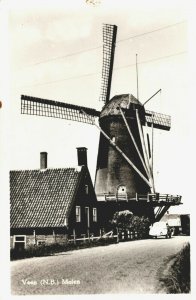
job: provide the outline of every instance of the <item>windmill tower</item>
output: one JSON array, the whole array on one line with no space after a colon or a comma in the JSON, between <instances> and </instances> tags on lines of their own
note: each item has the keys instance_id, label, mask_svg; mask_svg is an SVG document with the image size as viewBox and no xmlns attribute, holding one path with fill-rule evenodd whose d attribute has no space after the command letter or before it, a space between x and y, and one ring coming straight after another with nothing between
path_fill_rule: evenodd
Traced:
<instances>
[{"instance_id":1,"label":"windmill tower","mask_svg":"<svg viewBox=\"0 0 196 300\"><path fill-rule=\"evenodd\" d=\"M102 85L101 100L105 103L101 112L85 107L54 101L21 95L21 113L26 114L59 118L88 123L96 126L100 131L100 135L95 182L95 191L106 219L110 218L117 208L126 209L132 210L135 214L149 216L152 221L159 220L171 205L179 205L182 197L164 194L160 195L155 191L152 167L149 161L143 131L143 126L150 126L152 129L157 128L163 130L169 130L171 125L170 117L162 114L145 110L144 105L131 94L116 95L110 101L110 94L115 50L115 46L117 31L117 26L108 24L104 24L103 29L103 40L104 44L103 49ZM94 120L99 116L99 126ZM155 207L157 210L155 214Z\"/></svg>"}]
</instances>

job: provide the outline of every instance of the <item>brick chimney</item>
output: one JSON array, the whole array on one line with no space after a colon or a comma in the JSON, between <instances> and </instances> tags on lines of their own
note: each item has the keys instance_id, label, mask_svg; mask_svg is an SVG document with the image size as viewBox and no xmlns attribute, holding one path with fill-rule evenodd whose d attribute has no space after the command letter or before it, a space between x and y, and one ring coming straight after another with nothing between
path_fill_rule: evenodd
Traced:
<instances>
[{"instance_id":1,"label":"brick chimney","mask_svg":"<svg viewBox=\"0 0 196 300\"><path fill-rule=\"evenodd\" d=\"M47 152L41 152L40 155L40 169L47 169Z\"/></svg>"},{"instance_id":2,"label":"brick chimney","mask_svg":"<svg viewBox=\"0 0 196 300\"><path fill-rule=\"evenodd\" d=\"M83 165L87 166L87 148L85 147L78 147L77 150L78 162L78 166L82 166Z\"/></svg>"}]
</instances>

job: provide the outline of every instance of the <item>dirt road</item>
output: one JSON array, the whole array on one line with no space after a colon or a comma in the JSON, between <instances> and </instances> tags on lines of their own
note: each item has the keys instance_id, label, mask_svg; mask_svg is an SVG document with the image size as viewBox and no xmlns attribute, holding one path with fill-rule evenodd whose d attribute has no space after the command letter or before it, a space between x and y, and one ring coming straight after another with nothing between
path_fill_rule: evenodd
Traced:
<instances>
[{"instance_id":1,"label":"dirt road","mask_svg":"<svg viewBox=\"0 0 196 300\"><path fill-rule=\"evenodd\" d=\"M73 251L58 254L53 256L37 258L32 258L11 262L11 270L12 294L18 295L59 294L83 294L122 293L164 293L164 290L159 289L158 273L160 268L164 266L167 257L176 253L182 248L185 243L189 241L189 237L173 237L170 239L152 239L127 242L111 245Z\"/></svg>"}]
</instances>

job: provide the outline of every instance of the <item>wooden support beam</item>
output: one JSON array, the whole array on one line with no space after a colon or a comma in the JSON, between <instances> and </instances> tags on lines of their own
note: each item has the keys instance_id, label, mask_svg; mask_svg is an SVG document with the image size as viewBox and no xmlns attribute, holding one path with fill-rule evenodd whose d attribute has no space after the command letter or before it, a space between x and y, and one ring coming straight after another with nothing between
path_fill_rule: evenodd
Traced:
<instances>
[{"instance_id":1,"label":"wooden support beam","mask_svg":"<svg viewBox=\"0 0 196 300\"><path fill-rule=\"evenodd\" d=\"M160 221L163 216L170 207L172 205L168 204L167 205L160 207L155 216L155 220L156 222Z\"/></svg>"},{"instance_id":2,"label":"wooden support beam","mask_svg":"<svg viewBox=\"0 0 196 300\"><path fill-rule=\"evenodd\" d=\"M138 193L136 193L136 201L138 201Z\"/></svg>"},{"instance_id":3,"label":"wooden support beam","mask_svg":"<svg viewBox=\"0 0 196 300\"><path fill-rule=\"evenodd\" d=\"M147 100L143 103L143 106L156 95L160 92L161 92L161 89L160 89L155 93Z\"/></svg>"},{"instance_id":4,"label":"wooden support beam","mask_svg":"<svg viewBox=\"0 0 196 300\"><path fill-rule=\"evenodd\" d=\"M106 138L109 142L121 155L129 164L147 184L151 189L152 187L152 186L150 182L148 180L140 171L134 164L124 153L109 137L101 128L101 127L94 123L94 124L101 132ZM87 117L89 115L87 114L83 111L82 111Z\"/></svg>"},{"instance_id":5,"label":"wooden support beam","mask_svg":"<svg viewBox=\"0 0 196 300\"><path fill-rule=\"evenodd\" d=\"M147 138L148 152L149 162L151 158L151 152L150 141L148 132L146 136Z\"/></svg>"},{"instance_id":6,"label":"wooden support beam","mask_svg":"<svg viewBox=\"0 0 196 300\"><path fill-rule=\"evenodd\" d=\"M136 117L138 125L139 132L141 141L144 154L144 158L146 163L146 167L147 166L150 177L149 179L151 183L152 188L152 192L155 193L154 180L153 181L152 171L150 167L150 166L147 153L147 149L146 149L144 137L142 127L139 116L138 109L136 109Z\"/></svg>"},{"instance_id":7,"label":"wooden support beam","mask_svg":"<svg viewBox=\"0 0 196 300\"><path fill-rule=\"evenodd\" d=\"M151 140L152 138L151 154L151 164L152 176L153 174L153 160L154 146L154 129L153 120L154 116L152 114L152 123L151 127L152 131L152 135Z\"/></svg>"},{"instance_id":8,"label":"wooden support beam","mask_svg":"<svg viewBox=\"0 0 196 300\"><path fill-rule=\"evenodd\" d=\"M120 107L120 111L126 126L131 138L136 149L142 163L148 177L148 178L150 177L149 172L146 166L142 156L140 152L134 137L129 126L124 114L121 108Z\"/></svg>"}]
</instances>

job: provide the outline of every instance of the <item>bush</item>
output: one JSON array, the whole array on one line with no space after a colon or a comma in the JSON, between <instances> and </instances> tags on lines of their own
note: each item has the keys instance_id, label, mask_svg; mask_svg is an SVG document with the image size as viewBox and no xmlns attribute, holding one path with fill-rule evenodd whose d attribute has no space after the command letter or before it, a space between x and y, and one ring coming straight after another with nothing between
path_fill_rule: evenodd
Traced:
<instances>
[{"instance_id":1,"label":"bush","mask_svg":"<svg viewBox=\"0 0 196 300\"><path fill-rule=\"evenodd\" d=\"M13 249L10 250L10 259L13 260L28 258L33 257L38 257L52 255L55 253L63 252L67 251L80 249L92 247L108 245L111 244L116 243L116 238L111 238L107 237L109 238L101 238L97 240L93 240L83 242L81 240L79 244L78 241L75 245L73 242L69 242L65 245L56 244L46 245L34 245L30 246L26 249L21 250Z\"/></svg>"},{"instance_id":2,"label":"bush","mask_svg":"<svg viewBox=\"0 0 196 300\"><path fill-rule=\"evenodd\" d=\"M32 245L30 246L26 249L19 250L15 249L11 249L10 254L10 259L13 260L25 258L34 257L45 256L50 255L57 252L65 251L66 246L64 245L56 244L52 244L50 245Z\"/></svg>"},{"instance_id":3,"label":"bush","mask_svg":"<svg viewBox=\"0 0 196 300\"><path fill-rule=\"evenodd\" d=\"M127 210L124 211L116 212L111 222L112 225L115 230L118 226L118 231L126 233L127 231L132 232L137 232L137 233L140 238L147 237L148 235L150 223L149 219L143 216L142 217L136 216L133 215L133 213Z\"/></svg>"},{"instance_id":4,"label":"bush","mask_svg":"<svg viewBox=\"0 0 196 300\"><path fill-rule=\"evenodd\" d=\"M168 293L176 294L179 293L190 293L190 245L188 242L184 247L177 255L173 263L170 267L168 273L163 277L159 279L162 284L166 287Z\"/></svg>"}]
</instances>

